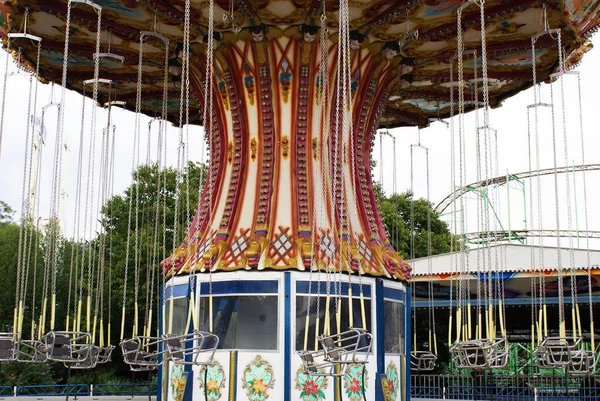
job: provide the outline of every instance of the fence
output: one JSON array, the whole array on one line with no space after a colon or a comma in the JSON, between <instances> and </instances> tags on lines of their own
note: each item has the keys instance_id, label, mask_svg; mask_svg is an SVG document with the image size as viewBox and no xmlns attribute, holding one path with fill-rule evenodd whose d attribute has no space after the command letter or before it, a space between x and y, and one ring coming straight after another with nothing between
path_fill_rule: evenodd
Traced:
<instances>
[{"instance_id":1,"label":"fence","mask_svg":"<svg viewBox=\"0 0 600 401\"><path fill-rule=\"evenodd\" d=\"M0 396L5 397L9 396L9 397L13 395L13 387L7 386L0 386Z\"/></svg>"},{"instance_id":2,"label":"fence","mask_svg":"<svg viewBox=\"0 0 600 401\"><path fill-rule=\"evenodd\" d=\"M147 396L157 395L157 382L150 382L148 383L133 383L88 385L86 384L50 385L19 386L14 388L7 386L0 386L0 396L6 397L17 396L33 396L37 397L62 396Z\"/></svg>"},{"instance_id":3,"label":"fence","mask_svg":"<svg viewBox=\"0 0 600 401\"><path fill-rule=\"evenodd\" d=\"M499 375L491 373L481 373L468 376L434 375L411 375L411 399L481 400L492 401L585 401L600 400L600 377L596 376L585 377L547 376L527 376L523 375L513 376Z\"/></svg>"}]
</instances>

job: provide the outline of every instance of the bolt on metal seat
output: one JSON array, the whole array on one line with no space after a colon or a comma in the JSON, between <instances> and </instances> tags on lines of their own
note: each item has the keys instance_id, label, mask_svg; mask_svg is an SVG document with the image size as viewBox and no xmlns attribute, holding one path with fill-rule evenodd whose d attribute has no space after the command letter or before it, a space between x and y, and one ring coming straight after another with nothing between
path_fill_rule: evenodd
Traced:
<instances>
[{"instance_id":1,"label":"bolt on metal seat","mask_svg":"<svg viewBox=\"0 0 600 401\"><path fill-rule=\"evenodd\" d=\"M436 362L437 360L437 356L431 352L427 351L412 351L411 354L411 369L415 371L431 371L435 369Z\"/></svg>"},{"instance_id":2,"label":"bolt on metal seat","mask_svg":"<svg viewBox=\"0 0 600 401\"><path fill-rule=\"evenodd\" d=\"M368 358L372 345L372 335L364 329L358 328L351 328L344 332L337 334L325 336L317 336L317 340L321 346L321 350L311 352L307 351L303 351L299 353L303 363L305 372L309 373L316 376L343 376L343 366L350 364L363 364L368 363Z\"/></svg>"},{"instance_id":3,"label":"bolt on metal seat","mask_svg":"<svg viewBox=\"0 0 600 401\"><path fill-rule=\"evenodd\" d=\"M48 359L55 362L60 362L68 364L75 363L83 363L88 359L92 348L91 341L91 334L87 332L63 331L52 331L41 338L44 342Z\"/></svg>"},{"instance_id":4,"label":"bolt on metal seat","mask_svg":"<svg viewBox=\"0 0 600 401\"><path fill-rule=\"evenodd\" d=\"M504 338L496 338L492 339L482 339L463 341L458 343L451 347L450 352L454 362L458 368L469 369L500 369L505 367L508 362L508 341Z\"/></svg>"},{"instance_id":5,"label":"bolt on metal seat","mask_svg":"<svg viewBox=\"0 0 600 401\"><path fill-rule=\"evenodd\" d=\"M163 336L164 343L167 351L167 359L177 364L190 365L198 365L203 366L212 364L213 357L219 343L219 337L212 333L195 330L191 333L178 336L167 335Z\"/></svg>"},{"instance_id":6,"label":"bolt on metal seat","mask_svg":"<svg viewBox=\"0 0 600 401\"><path fill-rule=\"evenodd\" d=\"M162 362L159 357L163 352L160 348L163 341L160 337L137 336L136 337L125 340L120 344L123 356L124 362L129 365L131 371L149 371L158 368Z\"/></svg>"},{"instance_id":7,"label":"bolt on metal seat","mask_svg":"<svg viewBox=\"0 0 600 401\"><path fill-rule=\"evenodd\" d=\"M46 346L43 341L35 340L21 340L19 343L19 348L18 361L21 362L35 363L40 362L46 362L48 357L47 355Z\"/></svg>"},{"instance_id":8,"label":"bolt on metal seat","mask_svg":"<svg viewBox=\"0 0 600 401\"><path fill-rule=\"evenodd\" d=\"M10 332L6 332L4 333L0 333L0 362L14 361L17 360L19 353L19 334Z\"/></svg>"}]
</instances>

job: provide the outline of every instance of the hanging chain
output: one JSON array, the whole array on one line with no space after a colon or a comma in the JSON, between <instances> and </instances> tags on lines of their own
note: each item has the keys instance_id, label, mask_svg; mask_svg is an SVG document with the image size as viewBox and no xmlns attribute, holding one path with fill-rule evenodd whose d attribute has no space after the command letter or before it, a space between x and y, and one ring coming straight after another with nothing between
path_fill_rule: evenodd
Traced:
<instances>
[{"instance_id":1,"label":"hanging chain","mask_svg":"<svg viewBox=\"0 0 600 401\"><path fill-rule=\"evenodd\" d=\"M586 176L584 172L582 176L583 182L583 192L584 214L586 238L586 249L587 271L588 298L589 312L589 318L590 322L594 322L592 296L591 257L590 246L589 223L588 215L587 194ZM582 95L581 92L581 78L579 74L577 76L578 100L579 118L581 153L581 164L585 166L585 140L583 120Z\"/></svg>"},{"instance_id":2,"label":"hanging chain","mask_svg":"<svg viewBox=\"0 0 600 401\"><path fill-rule=\"evenodd\" d=\"M139 50L138 73L136 96L136 127L134 135L134 156L132 159L132 166L131 170L134 177L138 163L138 160L136 156L136 149L139 149L139 141L140 141L138 128L139 124L139 109L141 105L142 73L143 75L143 51L144 37L140 34ZM133 187L129 194L128 223L126 249L123 296L122 303L123 310L125 310L127 297L127 291L128 275L130 256L131 234L131 228L133 208L134 198L134 192ZM124 330L123 324L122 323L121 332L121 340L123 340ZM137 219L137 207L136 209L136 221ZM137 228L136 230L136 242L137 240Z\"/></svg>"}]
</instances>

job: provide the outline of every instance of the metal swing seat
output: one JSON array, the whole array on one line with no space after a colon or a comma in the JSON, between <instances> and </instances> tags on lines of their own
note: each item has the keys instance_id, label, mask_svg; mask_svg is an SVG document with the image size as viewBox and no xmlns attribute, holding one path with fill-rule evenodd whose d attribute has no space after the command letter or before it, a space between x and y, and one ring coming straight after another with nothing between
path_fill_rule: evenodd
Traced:
<instances>
[{"instance_id":1,"label":"metal swing seat","mask_svg":"<svg viewBox=\"0 0 600 401\"><path fill-rule=\"evenodd\" d=\"M491 369L502 369L508 364L509 350L508 342L506 338L495 338L493 339L480 339L464 341L458 343L451 347L450 352L454 362L458 368L467 369L476 369L480 370Z\"/></svg>"},{"instance_id":2,"label":"metal swing seat","mask_svg":"<svg viewBox=\"0 0 600 401\"><path fill-rule=\"evenodd\" d=\"M100 351L100 347L95 345L91 345L87 353L87 357L85 360L72 363L64 363L65 366L72 369L76 369L80 370L91 369L95 368L98 362L98 358Z\"/></svg>"},{"instance_id":3,"label":"metal swing seat","mask_svg":"<svg viewBox=\"0 0 600 401\"><path fill-rule=\"evenodd\" d=\"M433 371L436 365L437 357L435 354L429 351L412 351L411 354L411 360L410 358L411 366L411 370L418 371Z\"/></svg>"},{"instance_id":4,"label":"metal swing seat","mask_svg":"<svg viewBox=\"0 0 600 401\"><path fill-rule=\"evenodd\" d=\"M582 348L581 343L582 339L578 338L574 341L564 337L547 337L542 342L534 351L537 366L549 369L568 368L570 373L574 375L587 375L592 374L595 370L595 353Z\"/></svg>"},{"instance_id":5,"label":"metal swing seat","mask_svg":"<svg viewBox=\"0 0 600 401\"><path fill-rule=\"evenodd\" d=\"M344 376L343 366L351 364L364 364L368 363L368 358L372 345L372 336L367 330L360 328L352 328L340 334L316 336L322 349L315 351L301 351L299 354L302 360L305 372L315 376Z\"/></svg>"},{"instance_id":6,"label":"metal swing seat","mask_svg":"<svg viewBox=\"0 0 600 401\"><path fill-rule=\"evenodd\" d=\"M18 360L19 362L34 363L38 363L46 362L48 358L45 342L38 340L21 340L19 343L19 349Z\"/></svg>"},{"instance_id":7,"label":"metal swing seat","mask_svg":"<svg viewBox=\"0 0 600 401\"><path fill-rule=\"evenodd\" d=\"M4 362L13 361L17 360L19 353L19 337L17 333L5 332L0 334L0 362Z\"/></svg>"},{"instance_id":8,"label":"metal swing seat","mask_svg":"<svg viewBox=\"0 0 600 401\"><path fill-rule=\"evenodd\" d=\"M97 363L99 364L103 364L111 361L111 356L113 351L115 347L114 345L108 345L110 346L99 347L98 359Z\"/></svg>"},{"instance_id":9,"label":"metal swing seat","mask_svg":"<svg viewBox=\"0 0 600 401\"><path fill-rule=\"evenodd\" d=\"M162 338L157 337L137 336L130 339L123 340L120 344L123 356L124 362L129 365L131 371L148 371L156 369L162 364L162 362L159 357L164 352L160 349L163 342Z\"/></svg>"},{"instance_id":10,"label":"metal swing seat","mask_svg":"<svg viewBox=\"0 0 600 401\"><path fill-rule=\"evenodd\" d=\"M569 373L575 376L589 376L595 374L596 370L596 356L594 350L589 350L581 349L575 353L571 355L571 361Z\"/></svg>"},{"instance_id":11,"label":"metal swing seat","mask_svg":"<svg viewBox=\"0 0 600 401\"><path fill-rule=\"evenodd\" d=\"M219 337L215 334L203 331L196 330L187 334L177 336L169 335L164 335L163 338L167 353L167 359L177 364L188 365L193 365L204 366L212 364L214 355L219 343Z\"/></svg>"},{"instance_id":12,"label":"metal swing seat","mask_svg":"<svg viewBox=\"0 0 600 401\"><path fill-rule=\"evenodd\" d=\"M42 337L46 349L47 359L54 362L61 362L67 364L72 364L83 363L90 358L90 354L92 349L91 334L88 332L66 331L52 331Z\"/></svg>"}]
</instances>

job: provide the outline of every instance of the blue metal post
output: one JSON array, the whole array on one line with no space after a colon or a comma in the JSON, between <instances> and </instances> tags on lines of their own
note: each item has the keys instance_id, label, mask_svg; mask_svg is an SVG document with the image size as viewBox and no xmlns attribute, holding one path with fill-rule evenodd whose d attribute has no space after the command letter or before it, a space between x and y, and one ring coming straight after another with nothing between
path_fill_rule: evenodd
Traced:
<instances>
[{"instance_id":1,"label":"blue metal post","mask_svg":"<svg viewBox=\"0 0 600 401\"><path fill-rule=\"evenodd\" d=\"M284 400L291 400L291 355L293 351L291 343L291 274L287 271L284 275L284 351Z\"/></svg>"},{"instance_id":2,"label":"blue metal post","mask_svg":"<svg viewBox=\"0 0 600 401\"><path fill-rule=\"evenodd\" d=\"M412 331L411 320L412 311L411 298L410 287L406 284L405 299L405 331L404 335L405 341L405 374L406 378L405 387L406 392L405 396L405 400L408 401L410 400L411 387L411 382L410 361L412 345Z\"/></svg>"},{"instance_id":3,"label":"blue metal post","mask_svg":"<svg viewBox=\"0 0 600 401\"><path fill-rule=\"evenodd\" d=\"M376 331L376 358L377 362L376 366L377 368L375 388L375 397L376 401L384 401L384 396L381 379L383 374L385 376L385 346L384 337L385 333L384 316L384 284L382 279L376 279L375 297L374 299L375 303Z\"/></svg>"}]
</instances>

